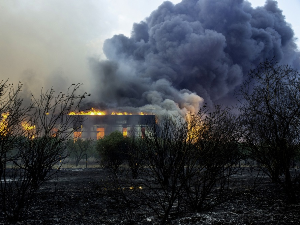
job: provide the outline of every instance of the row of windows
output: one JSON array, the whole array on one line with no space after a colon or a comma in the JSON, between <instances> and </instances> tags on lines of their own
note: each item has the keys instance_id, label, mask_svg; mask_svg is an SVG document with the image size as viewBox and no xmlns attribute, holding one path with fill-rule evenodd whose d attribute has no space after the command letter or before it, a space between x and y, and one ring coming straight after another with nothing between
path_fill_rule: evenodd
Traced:
<instances>
[{"instance_id":1,"label":"row of windows","mask_svg":"<svg viewBox=\"0 0 300 225\"><path fill-rule=\"evenodd\" d=\"M97 140L103 138L105 135L105 128L97 128ZM77 139L82 137L82 132L80 131L76 131L78 132L74 132L74 139ZM122 132L124 137L127 137L128 133L127 128L123 128Z\"/></svg>"},{"instance_id":2,"label":"row of windows","mask_svg":"<svg viewBox=\"0 0 300 225\"><path fill-rule=\"evenodd\" d=\"M98 128L96 129L97 133L97 140L103 138L105 135L105 128ZM74 139L82 138L82 132L80 131L76 131L78 132L74 132ZM124 137L127 137L128 135L128 129L126 128L122 128L122 132ZM141 127L141 136L144 137L145 135L145 128L143 127Z\"/></svg>"}]
</instances>

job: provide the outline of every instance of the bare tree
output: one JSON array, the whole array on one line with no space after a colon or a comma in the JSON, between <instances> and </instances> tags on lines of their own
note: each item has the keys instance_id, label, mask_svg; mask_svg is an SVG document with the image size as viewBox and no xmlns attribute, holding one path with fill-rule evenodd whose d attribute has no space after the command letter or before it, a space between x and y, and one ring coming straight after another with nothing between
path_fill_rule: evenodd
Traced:
<instances>
[{"instance_id":1,"label":"bare tree","mask_svg":"<svg viewBox=\"0 0 300 225\"><path fill-rule=\"evenodd\" d=\"M143 178L139 181L132 182L136 187L141 187L148 191L140 191L136 192L141 200L141 204L145 204L153 210L161 220L161 224L165 224L173 218L178 216L187 210L200 211L213 207L226 199L224 194L229 186L229 178L235 171L235 166L239 160L239 135L237 128L236 118L229 112L229 109L221 109L217 105L213 112L209 112L205 107L196 115L187 118L167 116L159 119L158 123L147 127L147 135L142 139L143 143L143 147L142 151L145 159L145 165L141 173Z\"/></svg>"},{"instance_id":2,"label":"bare tree","mask_svg":"<svg viewBox=\"0 0 300 225\"><path fill-rule=\"evenodd\" d=\"M242 115L242 124L245 130L244 138L251 153L251 157L259 163L261 169L271 178L273 182L282 183L286 189L289 202L296 202L295 189L291 171L291 167L296 156L299 146L300 92L299 73L288 65L280 65L273 61L266 60L255 69L250 71L250 79L244 83L241 93L242 106L239 108Z\"/></svg>"},{"instance_id":3,"label":"bare tree","mask_svg":"<svg viewBox=\"0 0 300 225\"><path fill-rule=\"evenodd\" d=\"M20 125L22 121L27 115L31 108L31 106L23 107L22 104L22 100L19 96L22 86L20 83L15 87L7 81L0 81L0 117L1 115L0 124L0 176L2 177L4 172L5 172L7 161L10 161L10 154L7 154L12 150L14 141L25 132L21 128L20 130Z\"/></svg>"},{"instance_id":4,"label":"bare tree","mask_svg":"<svg viewBox=\"0 0 300 225\"><path fill-rule=\"evenodd\" d=\"M191 119L189 130L189 136L192 140L193 148L185 164L185 170L182 182L184 183L185 193L184 191L186 204L193 210L200 211L209 209L225 201L230 196L226 193L229 188L231 175L236 173L238 168L236 166L240 159L240 148L239 150L240 133L238 129L237 117L231 113L229 108L222 109L220 106L215 106L215 108L212 112L205 107L201 108L197 115Z\"/></svg>"},{"instance_id":5,"label":"bare tree","mask_svg":"<svg viewBox=\"0 0 300 225\"><path fill-rule=\"evenodd\" d=\"M13 97L6 98L6 104L0 108L0 111L9 112L8 120L5 120L5 128L1 136L1 146L5 154L1 154L2 167L0 188L1 210L6 214L7 219L16 221L25 214L26 209L30 204L40 186L54 174L57 172L61 165L60 163L66 156L66 140L71 137L73 130L73 124L76 124L78 117L74 116L68 116L69 112L77 109L85 93L81 95L76 94L80 85L74 85L68 89L66 94L60 93L56 96L53 89L45 92L42 90L40 96L37 98L33 96L30 106L22 107L22 100L20 97L21 86L15 91L8 90L8 95ZM3 86L4 91L8 86Z\"/></svg>"},{"instance_id":6,"label":"bare tree","mask_svg":"<svg viewBox=\"0 0 300 225\"><path fill-rule=\"evenodd\" d=\"M181 180L184 170L185 163L190 151L191 140L187 139L188 125L184 118L178 117L174 118L167 116L163 118L160 118L158 124L147 127L147 131L148 135L144 139L146 147L145 156L146 159L145 180L141 185L149 191L143 195L144 201L161 219L161 223L164 224L170 220L170 214L179 212L180 202L184 186Z\"/></svg>"}]
</instances>

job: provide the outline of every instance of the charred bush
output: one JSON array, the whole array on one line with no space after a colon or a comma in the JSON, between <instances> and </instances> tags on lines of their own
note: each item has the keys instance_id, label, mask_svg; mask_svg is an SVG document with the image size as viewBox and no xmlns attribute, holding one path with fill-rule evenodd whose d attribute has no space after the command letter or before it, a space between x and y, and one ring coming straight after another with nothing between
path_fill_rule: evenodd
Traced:
<instances>
[{"instance_id":1,"label":"charred bush","mask_svg":"<svg viewBox=\"0 0 300 225\"><path fill-rule=\"evenodd\" d=\"M250 79L244 82L240 93L241 97L242 106L240 107L242 127L244 128L244 140L250 153L250 158L256 161L263 172L271 178L272 182L282 185L286 191L287 199L290 203L295 203L297 198L296 189L296 181L299 176L299 171L294 169L295 164L299 164L299 160L296 155L299 149L300 93L299 72L287 65L279 65L273 60L267 60L254 69L249 72Z\"/></svg>"},{"instance_id":2,"label":"charred bush","mask_svg":"<svg viewBox=\"0 0 300 225\"><path fill-rule=\"evenodd\" d=\"M118 196L122 196L124 202L128 202L128 206L142 207L155 213L160 220L161 224L165 224L185 213L191 211L201 211L212 208L222 202L226 201L225 194L228 190L231 175L235 173L238 168L237 165L240 159L239 148L239 136L234 116L229 111L229 109L222 109L217 106L213 112L209 112L205 107L197 114L188 118L167 116L159 118L158 122L146 128L146 133L145 137L138 139L131 139L136 144L130 143L135 147L133 152L138 152L139 156L133 159L135 163L139 157L143 158L143 166L139 167L139 179L132 179L123 172L118 175L112 176ZM125 188L131 187L132 192L124 191Z\"/></svg>"},{"instance_id":3,"label":"charred bush","mask_svg":"<svg viewBox=\"0 0 300 225\"><path fill-rule=\"evenodd\" d=\"M0 110L2 117L0 132L0 155L1 159L0 186L0 192L1 210L8 221L17 222L21 217L26 216L26 208L30 205L41 185L53 175L57 172L61 165L60 163L66 156L66 140L71 137L73 130L73 124L77 119L77 117L67 117L68 112L77 108L82 98L85 94L79 96L75 94L80 85L76 85L69 89L67 95L60 94L55 96L53 90L42 92L38 98L32 96L32 100L29 105L23 106L20 96L21 89L21 85L15 90L9 87L5 82L0 85L3 90L0 96L1 103Z\"/></svg>"},{"instance_id":4,"label":"charred bush","mask_svg":"<svg viewBox=\"0 0 300 225\"><path fill-rule=\"evenodd\" d=\"M229 112L229 109L222 109L218 106L216 106L214 111L210 112L205 108L201 109L196 117L192 119L190 129L191 135L194 136L193 141L193 148L185 164L185 171L183 175L182 182L184 185L184 192L186 203L192 210L201 211L209 209L227 200L226 196L230 197L226 193L230 187L230 179L231 175L235 174L239 168L237 166L241 158L239 141L240 137L235 116Z\"/></svg>"}]
</instances>

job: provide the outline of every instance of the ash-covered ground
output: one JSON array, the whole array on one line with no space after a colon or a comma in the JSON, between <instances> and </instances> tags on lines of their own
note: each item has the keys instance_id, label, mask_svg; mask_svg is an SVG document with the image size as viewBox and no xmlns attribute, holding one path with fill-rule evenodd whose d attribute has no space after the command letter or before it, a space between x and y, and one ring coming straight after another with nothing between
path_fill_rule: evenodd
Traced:
<instances>
[{"instance_id":1,"label":"ash-covered ground","mask_svg":"<svg viewBox=\"0 0 300 225\"><path fill-rule=\"evenodd\" d=\"M80 225L87 224L160 224L160 218L149 209L141 204L134 205L118 194L119 190L113 188L109 171L98 168L91 169L63 169L51 180L45 183L38 193L34 202L27 211L26 219L17 223L20 224L59 224L63 225L68 224ZM233 176L233 186L228 192L228 198L225 202L211 210L199 213L191 212L187 212L172 217L168 224L300 224L300 204L290 205L285 202L285 197L282 190L278 186L271 183L267 177L261 176L253 176L248 172L244 172ZM147 191L147 189L132 188L127 185L125 180L124 187L122 191L130 197L130 192ZM1 224L7 224L3 221Z\"/></svg>"}]
</instances>

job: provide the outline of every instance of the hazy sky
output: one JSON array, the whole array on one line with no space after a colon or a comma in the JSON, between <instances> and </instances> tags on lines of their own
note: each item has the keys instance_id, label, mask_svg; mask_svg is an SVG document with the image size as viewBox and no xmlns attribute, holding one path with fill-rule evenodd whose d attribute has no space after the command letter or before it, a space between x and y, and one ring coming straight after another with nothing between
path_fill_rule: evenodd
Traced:
<instances>
[{"instance_id":1,"label":"hazy sky","mask_svg":"<svg viewBox=\"0 0 300 225\"><path fill-rule=\"evenodd\" d=\"M11 78L10 81L15 82L20 80L31 89L38 89L42 86L54 86L61 89L74 82L83 82L88 89L90 80L88 57L93 56L103 58L102 51L102 45L104 40L111 37L115 34L121 34L130 35L133 22L139 22L144 19L164 1L162 0L49 0L45 1L35 0L0 0L0 69L1 79ZM293 28L297 37L300 37L300 26L299 22L300 0L278 0L279 7L283 10L284 15ZM254 6L264 5L264 0L251 0ZM173 3L177 3L181 0L172 0ZM300 41L298 41L298 46L300 46Z\"/></svg>"}]
</instances>

